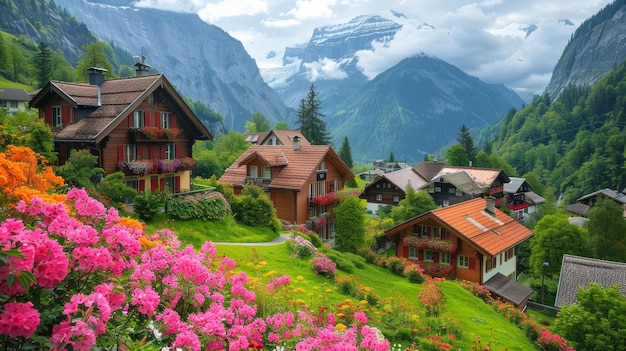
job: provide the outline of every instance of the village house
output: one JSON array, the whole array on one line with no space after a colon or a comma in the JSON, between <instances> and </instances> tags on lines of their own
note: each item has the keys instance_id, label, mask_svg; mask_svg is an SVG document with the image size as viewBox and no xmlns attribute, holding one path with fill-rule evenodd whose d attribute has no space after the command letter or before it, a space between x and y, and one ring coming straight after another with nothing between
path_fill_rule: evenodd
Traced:
<instances>
[{"instance_id":1,"label":"village house","mask_svg":"<svg viewBox=\"0 0 626 351\"><path fill-rule=\"evenodd\" d=\"M10 117L19 111L25 111L28 107L28 102L31 100L32 96L27 92L23 89L11 88L4 88L0 87L0 108L5 109Z\"/></svg>"},{"instance_id":2,"label":"village house","mask_svg":"<svg viewBox=\"0 0 626 351\"><path fill-rule=\"evenodd\" d=\"M89 68L89 83L76 83L51 81L33 97L30 106L39 109L39 117L50 126L54 134L55 151L59 154L59 163L64 164L68 159L72 150L86 149L98 157L98 166L108 174L120 171L125 173L126 184L139 191L150 190L164 190L174 193L191 189L191 170L195 164L192 155L192 146L195 140L212 140L212 135L191 110L168 80L161 74L148 74L148 66L142 63L136 63L137 77L105 80L104 75L105 70L98 68Z\"/></svg>"},{"instance_id":3,"label":"village house","mask_svg":"<svg viewBox=\"0 0 626 351\"><path fill-rule=\"evenodd\" d=\"M533 192L530 184L524 178L510 177L510 182L504 184L504 191L506 195L507 208L511 210L515 214L515 218L522 221L538 209L539 205L546 203L546 199Z\"/></svg>"},{"instance_id":4,"label":"village house","mask_svg":"<svg viewBox=\"0 0 626 351\"><path fill-rule=\"evenodd\" d=\"M329 145L312 145L307 141L303 142L300 131L295 131L289 142L284 140L282 145L253 145L247 150L224 172L218 181L232 184L235 194L239 194L247 184L253 184L261 187L273 203L279 219L294 224L304 224L308 222L324 241L334 239L334 222L331 215L333 206L338 200L335 194L344 188L344 183L354 178L354 174Z\"/></svg>"},{"instance_id":5,"label":"village house","mask_svg":"<svg viewBox=\"0 0 626 351\"><path fill-rule=\"evenodd\" d=\"M360 197L366 200L368 210L375 214L382 206L395 205L405 198L406 190L409 185L416 191L425 190L432 196L436 204L440 206L447 206L478 197L490 196L495 198L496 205L502 205L505 197L504 185L510 181L509 177L501 170L473 167L466 167L448 166L443 162L424 161L411 168L402 169L376 177L373 181L366 185Z\"/></svg>"},{"instance_id":6,"label":"village house","mask_svg":"<svg viewBox=\"0 0 626 351\"><path fill-rule=\"evenodd\" d=\"M484 285L490 284L506 290L493 292L508 298L519 306L525 303L532 294L532 290L521 287L515 281L517 270L517 254L518 246L532 237L533 233L517 221L495 207L495 199L491 197L474 199L430 211L399 224L385 231L386 236L396 245L396 256L405 258L422 266L429 275L469 281ZM513 297L505 291L514 291ZM495 279L498 283L494 284Z\"/></svg>"},{"instance_id":7,"label":"village house","mask_svg":"<svg viewBox=\"0 0 626 351\"><path fill-rule=\"evenodd\" d=\"M620 205L623 209L623 215L626 219L626 188L620 192L619 191L606 188L582 196L577 199L576 203L567 205L565 208L570 213L572 217L586 217L590 208L594 206L597 201L601 198L611 199Z\"/></svg>"}]
</instances>

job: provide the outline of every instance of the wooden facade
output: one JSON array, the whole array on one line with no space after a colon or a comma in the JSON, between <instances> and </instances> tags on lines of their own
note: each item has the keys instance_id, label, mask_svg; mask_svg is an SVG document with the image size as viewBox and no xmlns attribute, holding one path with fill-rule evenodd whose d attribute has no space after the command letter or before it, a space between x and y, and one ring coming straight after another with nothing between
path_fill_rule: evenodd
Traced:
<instances>
[{"instance_id":1,"label":"wooden facade","mask_svg":"<svg viewBox=\"0 0 626 351\"><path fill-rule=\"evenodd\" d=\"M189 108L181 97L162 74L107 80L101 76L98 84L51 82L36 95L30 105L39 109L39 116L52 128L56 150L59 156L59 164L64 164L68 159L72 150L87 149L98 158L98 166L108 174L119 171L124 172L127 184L139 191L150 190L165 190L176 192L191 189L190 171L194 164L192 157L192 147L195 140L212 139L212 135Z\"/></svg>"}]
</instances>

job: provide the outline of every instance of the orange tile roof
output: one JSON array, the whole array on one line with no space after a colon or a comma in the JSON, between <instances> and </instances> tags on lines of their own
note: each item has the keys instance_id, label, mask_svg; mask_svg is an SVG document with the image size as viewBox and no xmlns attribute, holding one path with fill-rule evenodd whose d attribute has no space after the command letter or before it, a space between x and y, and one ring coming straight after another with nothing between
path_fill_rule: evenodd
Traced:
<instances>
[{"instance_id":1,"label":"orange tile roof","mask_svg":"<svg viewBox=\"0 0 626 351\"><path fill-rule=\"evenodd\" d=\"M297 135L300 139L300 145L311 145L307 138L302 134L300 130L272 130L265 135L260 141L259 139L259 144L264 144L269 137L273 134L283 145L291 147L293 146L293 137Z\"/></svg>"},{"instance_id":2,"label":"orange tile roof","mask_svg":"<svg viewBox=\"0 0 626 351\"><path fill-rule=\"evenodd\" d=\"M508 182L508 177L504 174L502 170L496 169L481 168L471 167L466 167L446 166L441 168L438 173L435 177L441 176L445 174L454 173L462 171L465 171L474 181L483 186L490 187L497 178L502 174L505 178L506 182Z\"/></svg>"},{"instance_id":3,"label":"orange tile roof","mask_svg":"<svg viewBox=\"0 0 626 351\"><path fill-rule=\"evenodd\" d=\"M282 167L278 174L273 178L269 188L301 189L307 184L307 180L315 173L321 161L325 158L327 163L332 162L339 170L342 174L344 180L351 179L355 176L329 145L302 145L299 150L294 150L292 146L260 145L253 145L240 156L223 174L219 181L233 184L235 186L242 186L245 184L247 175L247 164L251 159L256 158L263 160L270 166L278 166Z\"/></svg>"},{"instance_id":4,"label":"orange tile roof","mask_svg":"<svg viewBox=\"0 0 626 351\"><path fill-rule=\"evenodd\" d=\"M473 243L481 249L489 256L493 256L522 242L532 237L533 233L528 229L511 217L496 208L493 216L485 210L487 201L482 198L477 198L450 206L441 208L431 211L432 215L448 225L462 237Z\"/></svg>"},{"instance_id":5,"label":"orange tile roof","mask_svg":"<svg viewBox=\"0 0 626 351\"><path fill-rule=\"evenodd\" d=\"M450 227L461 240L472 243L483 255L493 256L515 246L533 236L532 232L514 219L496 208L494 217L485 210L487 202L484 198L477 198L449 206L436 209L399 224L385 231L388 236L394 236L404 229L418 223L427 218L432 218Z\"/></svg>"}]
</instances>

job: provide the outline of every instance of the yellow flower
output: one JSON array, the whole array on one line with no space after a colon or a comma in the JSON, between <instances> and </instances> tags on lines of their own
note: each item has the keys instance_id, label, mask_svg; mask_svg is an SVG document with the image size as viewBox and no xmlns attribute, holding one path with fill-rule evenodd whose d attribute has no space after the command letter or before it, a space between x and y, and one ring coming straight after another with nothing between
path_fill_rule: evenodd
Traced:
<instances>
[{"instance_id":1,"label":"yellow flower","mask_svg":"<svg viewBox=\"0 0 626 351\"><path fill-rule=\"evenodd\" d=\"M268 272L264 274L263 273L263 277L268 277L272 276L276 274L276 271L273 270Z\"/></svg>"},{"instance_id":2,"label":"yellow flower","mask_svg":"<svg viewBox=\"0 0 626 351\"><path fill-rule=\"evenodd\" d=\"M328 289L327 288L326 293L331 293L334 291L332 289Z\"/></svg>"},{"instance_id":3,"label":"yellow flower","mask_svg":"<svg viewBox=\"0 0 626 351\"><path fill-rule=\"evenodd\" d=\"M347 328L344 324L340 323L338 323L335 327L336 330L339 331L345 331Z\"/></svg>"},{"instance_id":4,"label":"yellow flower","mask_svg":"<svg viewBox=\"0 0 626 351\"><path fill-rule=\"evenodd\" d=\"M300 281L304 280L303 276L300 275L296 277L297 282L298 281Z\"/></svg>"},{"instance_id":5,"label":"yellow flower","mask_svg":"<svg viewBox=\"0 0 626 351\"><path fill-rule=\"evenodd\" d=\"M417 321L419 320L419 315L414 314L412 315L411 316L411 320L416 322Z\"/></svg>"}]
</instances>

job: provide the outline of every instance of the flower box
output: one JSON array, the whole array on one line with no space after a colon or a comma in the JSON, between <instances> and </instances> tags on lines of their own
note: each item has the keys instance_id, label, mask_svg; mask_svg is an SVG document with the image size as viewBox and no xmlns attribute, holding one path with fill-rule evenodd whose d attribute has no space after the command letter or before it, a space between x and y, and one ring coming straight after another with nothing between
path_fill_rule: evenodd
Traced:
<instances>
[{"instance_id":1,"label":"flower box","mask_svg":"<svg viewBox=\"0 0 626 351\"><path fill-rule=\"evenodd\" d=\"M450 242L445 240L434 239L426 237L408 236L403 240L403 244L409 247L413 247L419 249L425 249L443 252L449 253L453 253L457 251L457 246Z\"/></svg>"}]
</instances>

